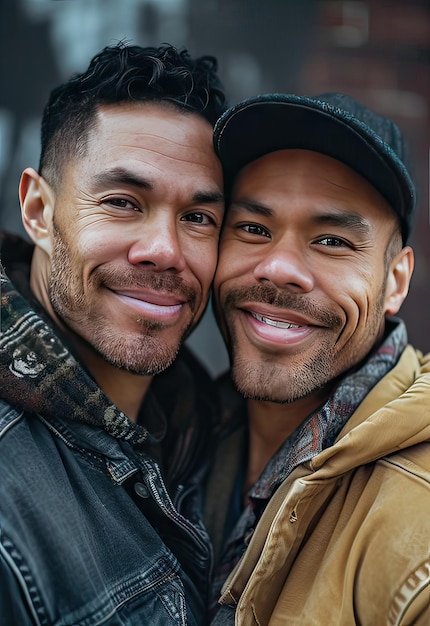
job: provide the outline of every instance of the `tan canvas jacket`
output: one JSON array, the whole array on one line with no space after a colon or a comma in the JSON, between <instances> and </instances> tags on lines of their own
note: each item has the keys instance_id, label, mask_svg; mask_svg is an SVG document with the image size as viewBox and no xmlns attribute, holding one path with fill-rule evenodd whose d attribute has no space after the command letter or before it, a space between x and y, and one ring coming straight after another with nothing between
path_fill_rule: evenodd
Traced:
<instances>
[{"instance_id":1,"label":"tan canvas jacket","mask_svg":"<svg viewBox=\"0 0 430 626\"><path fill-rule=\"evenodd\" d=\"M236 606L236 625L303 626L404 626L409 625L430 626L430 356L424 358L409 345L397 364L368 395L347 423L334 445L321 453L310 462L297 468L276 491L260 521L244 556L223 587L221 603Z\"/></svg>"}]
</instances>

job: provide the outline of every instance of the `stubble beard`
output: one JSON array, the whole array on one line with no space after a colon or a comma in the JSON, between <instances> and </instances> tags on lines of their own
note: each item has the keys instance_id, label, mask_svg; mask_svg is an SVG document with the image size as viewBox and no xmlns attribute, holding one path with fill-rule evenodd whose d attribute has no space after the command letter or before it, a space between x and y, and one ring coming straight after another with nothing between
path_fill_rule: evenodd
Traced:
<instances>
[{"instance_id":1,"label":"stubble beard","mask_svg":"<svg viewBox=\"0 0 430 626\"><path fill-rule=\"evenodd\" d=\"M240 344L233 336L231 345L232 361L232 377L237 390L247 399L266 401L284 404L292 403L308 396L314 392L321 389L333 379L332 360L327 351L333 346L324 346L314 353L308 362L303 363L302 359L291 357L288 362L275 362L269 357L258 357L254 361L241 355Z\"/></svg>"},{"instance_id":2,"label":"stubble beard","mask_svg":"<svg viewBox=\"0 0 430 626\"><path fill-rule=\"evenodd\" d=\"M109 321L97 307L91 307L80 287L79 277L73 273L73 253L56 228L54 228L54 242L51 260L51 270L49 282L49 296L53 309L67 328L78 339L78 343L82 340L109 363L117 368L141 375L155 375L163 371L173 363L183 342L195 324L194 316L186 327L176 338L168 343L162 333L167 326L160 322L136 317L136 324L142 329L142 333L121 334L121 329L109 327ZM115 280L117 284L127 285L136 284L137 274L141 286L148 286L186 295L190 302L191 309L195 310L196 294L190 289L183 287L181 279L175 276L147 275L143 280L141 272L121 272L102 270L93 274L88 284L88 293L96 294L101 284L109 284L109 280Z\"/></svg>"},{"instance_id":3,"label":"stubble beard","mask_svg":"<svg viewBox=\"0 0 430 626\"><path fill-rule=\"evenodd\" d=\"M360 356L347 351L341 354L335 349L343 330L343 319L336 311L323 309L311 302L308 296L279 291L271 285L256 286L233 290L227 296L224 303L225 319L228 320L229 312L233 311L232 319L234 319L234 310L238 303L248 301L266 303L307 315L322 326L318 346L305 354L299 352L283 358L281 349L278 362L276 355L269 353L257 353L254 359L244 350L233 323L224 322L227 329L231 366L231 375L236 388L245 398L249 399L286 404L305 398L329 385L339 376L365 357L372 347L383 317L383 305L386 280L383 284L366 332L369 339Z\"/></svg>"}]
</instances>

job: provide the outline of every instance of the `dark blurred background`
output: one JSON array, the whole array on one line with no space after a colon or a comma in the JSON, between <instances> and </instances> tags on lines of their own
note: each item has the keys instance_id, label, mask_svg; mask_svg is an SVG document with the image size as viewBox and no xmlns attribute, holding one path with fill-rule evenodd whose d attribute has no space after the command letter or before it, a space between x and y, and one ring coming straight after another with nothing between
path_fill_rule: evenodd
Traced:
<instances>
[{"instance_id":1,"label":"dark blurred background","mask_svg":"<svg viewBox=\"0 0 430 626\"><path fill-rule=\"evenodd\" d=\"M430 334L428 328L430 301L429 155L430 151L430 0L74 0L0 0L0 227L24 234L20 219L17 188L21 170L29 165L37 168L39 152L39 129L42 110L51 89L75 72L84 70L92 56L101 48L122 39L144 46L166 42L188 49L191 55L212 54L218 58L220 73L231 104L247 97L266 92L293 92L308 95L329 91L347 92L376 111L395 119L404 132L410 146L420 198L415 228L411 241L416 253L416 267L409 296L400 313L408 325L410 341L424 351L430 351ZM200 326L188 341L214 375L227 368L228 360L209 308Z\"/></svg>"}]
</instances>

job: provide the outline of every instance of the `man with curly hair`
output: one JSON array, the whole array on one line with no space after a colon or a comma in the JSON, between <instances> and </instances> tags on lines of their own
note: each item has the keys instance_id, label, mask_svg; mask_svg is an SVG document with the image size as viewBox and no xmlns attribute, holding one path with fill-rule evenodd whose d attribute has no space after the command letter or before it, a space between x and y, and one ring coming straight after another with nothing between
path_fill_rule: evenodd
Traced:
<instances>
[{"instance_id":1,"label":"man with curly hair","mask_svg":"<svg viewBox=\"0 0 430 626\"><path fill-rule=\"evenodd\" d=\"M19 189L23 223L33 246L14 235L2 235L2 299L0 437L2 484L0 502L0 613L2 626L89 624L156 625L203 623L212 551L199 514L199 485L214 405L209 378L181 344L205 309L216 264L218 239L223 216L222 171L212 145L212 127L224 108L224 97L212 56L194 59L170 46L145 48L120 44L103 49L84 72L53 90L43 115L40 167L23 171Z\"/></svg>"}]
</instances>

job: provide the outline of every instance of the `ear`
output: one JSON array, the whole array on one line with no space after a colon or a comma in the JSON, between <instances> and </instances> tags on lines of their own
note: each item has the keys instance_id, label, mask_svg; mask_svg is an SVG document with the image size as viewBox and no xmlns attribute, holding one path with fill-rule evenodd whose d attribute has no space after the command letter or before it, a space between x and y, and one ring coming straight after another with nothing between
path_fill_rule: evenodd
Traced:
<instances>
[{"instance_id":1,"label":"ear","mask_svg":"<svg viewBox=\"0 0 430 626\"><path fill-rule=\"evenodd\" d=\"M27 232L36 246L41 247L49 256L51 253L51 229L55 199L55 194L44 178L39 175L33 168L27 168L22 174L19 187L19 196L21 207L22 222Z\"/></svg>"},{"instance_id":2,"label":"ear","mask_svg":"<svg viewBox=\"0 0 430 626\"><path fill-rule=\"evenodd\" d=\"M387 280L385 303L385 312L388 316L395 315L399 310L408 293L411 279L414 267L414 254L412 248L406 246L395 256L390 265L388 273Z\"/></svg>"}]
</instances>

